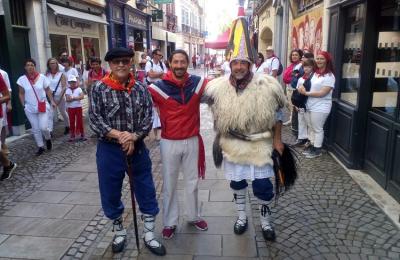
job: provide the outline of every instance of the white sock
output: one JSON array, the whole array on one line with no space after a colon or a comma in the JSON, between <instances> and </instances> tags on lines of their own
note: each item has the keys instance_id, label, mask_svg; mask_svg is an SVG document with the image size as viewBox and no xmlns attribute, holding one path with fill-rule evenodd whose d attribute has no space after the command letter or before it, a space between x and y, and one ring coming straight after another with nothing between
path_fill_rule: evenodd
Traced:
<instances>
[{"instance_id":1,"label":"white sock","mask_svg":"<svg viewBox=\"0 0 400 260\"><path fill-rule=\"evenodd\" d=\"M261 225L263 229L270 228L272 228L271 214L271 210L272 200L270 201L259 200L261 199L257 200L259 201L260 219Z\"/></svg>"},{"instance_id":2,"label":"white sock","mask_svg":"<svg viewBox=\"0 0 400 260\"><path fill-rule=\"evenodd\" d=\"M235 201L235 203L239 219L245 221L246 219L246 202L247 188L243 188L245 189L237 190L233 190Z\"/></svg>"}]
</instances>

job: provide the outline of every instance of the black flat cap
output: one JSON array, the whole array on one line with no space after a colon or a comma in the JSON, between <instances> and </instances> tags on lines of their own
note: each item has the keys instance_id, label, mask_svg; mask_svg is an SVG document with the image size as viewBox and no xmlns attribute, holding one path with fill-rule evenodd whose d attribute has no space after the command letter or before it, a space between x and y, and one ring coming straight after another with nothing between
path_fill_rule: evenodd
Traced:
<instances>
[{"instance_id":1,"label":"black flat cap","mask_svg":"<svg viewBox=\"0 0 400 260\"><path fill-rule=\"evenodd\" d=\"M104 60L106 61L110 61L115 58L124 57L133 57L134 55L134 51L131 49L122 47L118 47L110 50L106 53Z\"/></svg>"}]
</instances>

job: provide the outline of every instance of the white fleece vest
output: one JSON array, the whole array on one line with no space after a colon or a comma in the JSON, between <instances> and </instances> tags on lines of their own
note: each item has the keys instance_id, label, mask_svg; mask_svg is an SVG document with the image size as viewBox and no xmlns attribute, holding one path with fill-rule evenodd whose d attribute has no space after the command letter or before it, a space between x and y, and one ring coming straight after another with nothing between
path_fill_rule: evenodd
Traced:
<instances>
[{"instance_id":1,"label":"white fleece vest","mask_svg":"<svg viewBox=\"0 0 400 260\"><path fill-rule=\"evenodd\" d=\"M221 133L220 143L223 153L225 159L231 162L241 164L249 164L261 167L268 163L272 164L271 154L273 149L272 146L272 137L266 138L256 141L246 141L234 138L228 134L229 129L235 130L241 133L248 134L253 134L265 132L272 129L275 123L275 115L277 110L285 105L286 99L283 89L276 79L270 76L262 74L255 74L249 85L242 91L236 94L236 89L231 85L228 78L224 77L215 79L209 82L206 88L206 95L212 98L215 101L211 107L214 117L216 130Z\"/></svg>"}]
</instances>

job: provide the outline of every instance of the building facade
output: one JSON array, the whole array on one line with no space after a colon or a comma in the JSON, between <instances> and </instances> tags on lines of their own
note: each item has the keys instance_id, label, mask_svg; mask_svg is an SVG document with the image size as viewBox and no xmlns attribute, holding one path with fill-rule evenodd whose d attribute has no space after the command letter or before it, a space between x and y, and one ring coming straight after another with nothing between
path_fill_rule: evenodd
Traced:
<instances>
[{"instance_id":1,"label":"building facade","mask_svg":"<svg viewBox=\"0 0 400 260\"><path fill-rule=\"evenodd\" d=\"M370 175L395 198L400 201L400 94L399 90L400 78L400 0L388 0L376 1L368 0L354 1L350 0L346 1L331 0L327 6L330 26L328 48L335 58L336 74L336 85L330 123L327 127L329 131L329 147L340 160L350 168L361 169Z\"/></svg>"},{"instance_id":2,"label":"building facade","mask_svg":"<svg viewBox=\"0 0 400 260\"><path fill-rule=\"evenodd\" d=\"M204 45L205 39L204 33L205 29L204 1L194 0L175 0L175 11L177 15L177 37L176 48L185 50L191 58L194 54L198 54L202 57L204 57L205 51Z\"/></svg>"}]
</instances>

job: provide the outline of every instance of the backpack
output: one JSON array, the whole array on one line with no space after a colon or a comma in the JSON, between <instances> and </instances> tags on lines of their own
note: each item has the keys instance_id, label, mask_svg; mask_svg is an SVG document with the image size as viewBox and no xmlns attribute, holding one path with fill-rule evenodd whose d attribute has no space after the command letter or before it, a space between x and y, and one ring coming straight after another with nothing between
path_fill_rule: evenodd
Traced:
<instances>
[{"instance_id":1,"label":"backpack","mask_svg":"<svg viewBox=\"0 0 400 260\"><path fill-rule=\"evenodd\" d=\"M159 61L160 65L160 66L164 72L164 66L162 61ZM149 60L150 63L152 68L153 68L153 64L154 65L152 61L153 60Z\"/></svg>"},{"instance_id":2,"label":"backpack","mask_svg":"<svg viewBox=\"0 0 400 260\"><path fill-rule=\"evenodd\" d=\"M282 74L283 70L283 66L279 59L280 58L275 57L273 58L278 59L279 65L278 71L277 72L277 76L280 76ZM274 59L273 59L271 63L271 67L272 65L272 63Z\"/></svg>"},{"instance_id":3,"label":"backpack","mask_svg":"<svg viewBox=\"0 0 400 260\"><path fill-rule=\"evenodd\" d=\"M308 96L303 95L299 93L298 89L295 89L293 92L291 99L292 104L297 107L300 108L306 108L306 104L307 102ZM313 74L311 74L310 77L305 80L303 84L306 90L306 91L310 91L311 87L311 79L313 76Z\"/></svg>"}]
</instances>

